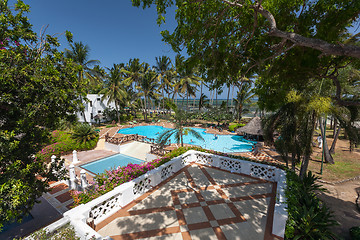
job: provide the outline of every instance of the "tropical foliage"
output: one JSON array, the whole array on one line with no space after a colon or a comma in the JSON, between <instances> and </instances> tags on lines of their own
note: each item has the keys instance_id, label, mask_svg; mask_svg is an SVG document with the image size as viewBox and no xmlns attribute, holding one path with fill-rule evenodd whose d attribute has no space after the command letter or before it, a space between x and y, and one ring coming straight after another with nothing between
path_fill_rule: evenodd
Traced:
<instances>
[{"instance_id":1,"label":"tropical foliage","mask_svg":"<svg viewBox=\"0 0 360 240\"><path fill-rule=\"evenodd\" d=\"M73 130L72 137L74 139L81 144L85 144L89 142L93 141L98 138L98 134L89 124L83 123L75 126Z\"/></svg>"},{"instance_id":2,"label":"tropical foliage","mask_svg":"<svg viewBox=\"0 0 360 240\"><path fill-rule=\"evenodd\" d=\"M333 214L317 196L318 193L325 190L321 186L316 183L319 177L315 177L310 171L301 179L293 172L288 172L287 177L287 188L285 194L287 199L288 213L288 218L286 228L285 237L288 239L336 239L336 235L331 232L332 227L339 224L333 219Z\"/></svg>"},{"instance_id":3,"label":"tropical foliage","mask_svg":"<svg viewBox=\"0 0 360 240\"><path fill-rule=\"evenodd\" d=\"M187 115L184 111L179 109L175 106L172 106L172 109L175 113L174 118L176 122L175 123L175 127L171 129L165 131L161 133L160 134L156 140L159 145L162 146L166 145L172 136L174 137L176 142L181 144L181 147L183 147L183 137L187 135L191 135L195 137L197 139L204 141L204 138L197 132L193 129L188 127L184 127L184 124L187 119Z\"/></svg>"},{"instance_id":4,"label":"tropical foliage","mask_svg":"<svg viewBox=\"0 0 360 240\"><path fill-rule=\"evenodd\" d=\"M49 35L43 35L40 39L32 30L31 25L24 14L29 11L29 6L20 1L15 4L15 8L8 6L8 1L0 1L0 8L1 17L0 26L0 89L1 93L0 104L0 170L1 174L0 181L0 229L5 221L6 222L22 218L20 217L29 212L36 202L36 199L49 189L49 182L56 179L53 173L53 169L61 165L59 158L49 169L42 159L38 159L34 156L49 141L49 130L57 126L60 119L80 109L80 99L86 94L84 82L78 80L77 74L80 69L71 59L65 58L64 53L57 50L59 44L56 38ZM71 34L67 33L67 37L71 41Z\"/></svg>"}]
</instances>

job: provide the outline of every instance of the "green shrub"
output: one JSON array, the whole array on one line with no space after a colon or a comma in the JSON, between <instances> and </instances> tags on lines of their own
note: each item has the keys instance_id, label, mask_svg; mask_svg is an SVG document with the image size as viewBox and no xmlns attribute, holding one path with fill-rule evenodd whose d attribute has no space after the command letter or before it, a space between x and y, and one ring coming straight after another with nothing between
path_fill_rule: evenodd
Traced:
<instances>
[{"instance_id":1,"label":"green shrub","mask_svg":"<svg viewBox=\"0 0 360 240\"><path fill-rule=\"evenodd\" d=\"M73 130L72 138L81 143L82 144L84 144L97 138L98 134L89 124L81 123L83 124L78 124Z\"/></svg>"},{"instance_id":2,"label":"green shrub","mask_svg":"<svg viewBox=\"0 0 360 240\"><path fill-rule=\"evenodd\" d=\"M238 128L241 127L245 126L245 124L237 123L235 124L233 124L229 126L229 131L233 132L234 131Z\"/></svg>"},{"instance_id":3,"label":"green shrub","mask_svg":"<svg viewBox=\"0 0 360 240\"><path fill-rule=\"evenodd\" d=\"M350 228L349 232L350 232L351 239L354 240L360 240L360 226L356 227L354 227Z\"/></svg>"},{"instance_id":4,"label":"green shrub","mask_svg":"<svg viewBox=\"0 0 360 240\"><path fill-rule=\"evenodd\" d=\"M110 124L112 125L107 125L106 128L116 127L118 125L114 124Z\"/></svg>"},{"instance_id":5,"label":"green shrub","mask_svg":"<svg viewBox=\"0 0 360 240\"><path fill-rule=\"evenodd\" d=\"M69 224L66 225L55 231L50 233L43 229L42 229L31 234L27 239L46 240L61 240L65 239L70 240L80 240L80 237L77 237L74 228Z\"/></svg>"},{"instance_id":6,"label":"green shrub","mask_svg":"<svg viewBox=\"0 0 360 240\"><path fill-rule=\"evenodd\" d=\"M40 151L36 154L36 158L42 159L46 162L49 162L52 155L56 155L57 156L66 154L71 152L74 150L79 150L77 151L85 150L89 150L95 148L98 141L99 135L98 137L98 133L95 138L88 141L84 143L85 142L81 142L75 141L77 140L73 138L71 133L67 131L62 131L54 130L51 135L50 144L46 146Z\"/></svg>"},{"instance_id":7,"label":"green shrub","mask_svg":"<svg viewBox=\"0 0 360 240\"><path fill-rule=\"evenodd\" d=\"M320 185L316 184L317 177L310 172L301 180L295 173L289 171L287 174L287 188L285 192L287 198L288 212L288 218L286 226L285 235L286 239L335 239L336 235L331 232L331 227L338 225L338 224L333 218L332 212L319 199L315 193L324 190Z\"/></svg>"}]
</instances>

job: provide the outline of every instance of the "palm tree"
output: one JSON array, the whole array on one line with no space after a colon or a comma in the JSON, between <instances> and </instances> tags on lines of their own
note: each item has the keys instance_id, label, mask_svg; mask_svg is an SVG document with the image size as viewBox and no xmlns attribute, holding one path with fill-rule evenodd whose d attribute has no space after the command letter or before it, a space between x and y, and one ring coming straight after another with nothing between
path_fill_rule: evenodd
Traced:
<instances>
[{"instance_id":1,"label":"palm tree","mask_svg":"<svg viewBox=\"0 0 360 240\"><path fill-rule=\"evenodd\" d=\"M210 101L206 98L208 97L203 93L202 93L199 100L199 111L201 111L201 108L205 106L205 104L206 104Z\"/></svg>"},{"instance_id":2,"label":"palm tree","mask_svg":"<svg viewBox=\"0 0 360 240\"><path fill-rule=\"evenodd\" d=\"M157 74L157 78L160 84L160 88L162 89L162 94L163 98L162 100L163 104L163 108L164 108L165 100L165 95L164 93L168 88L171 84L171 80L169 77L168 71L170 70L171 62L170 58L166 56L161 56L163 57L156 57L156 64L154 67L158 75Z\"/></svg>"},{"instance_id":3,"label":"palm tree","mask_svg":"<svg viewBox=\"0 0 360 240\"><path fill-rule=\"evenodd\" d=\"M237 113L237 119L240 120L242 116L241 116L244 109L243 109L245 104L247 103L251 103L251 100L254 96L253 90L251 88L251 83L249 82L240 82L239 86L238 84L239 90L237 94L237 98L235 100L236 109Z\"/></svg>"},{"instance_id":4,"label":"palm tree","mask_svg":"<svg viewBox=\"0 0 360 240\"><path fill-rule=\"evenodd\" d=\"M123 81L124 84L128 86L133 85L138 90L137 95L141 94L140 93L139 88L140 90L139 86L141 79L146 71L144 68L148 68L145 63L140 63L140 59L136 58L132 59L130 59L128 64L126 66L122 71L123 71L126 77ZM143 102L142 102L140 98L140 102L142 106L143 112L145 108L145 107Z\"/></svg>"},{"instance_id":5,"label":"palm tree","mask_svg":"<svg viewBox=\"0 0 360 240\"><path fill-rule=\"evenodd\" d=\"M186 135L190 134L191 135L197 139L204 141L204 138L197 132L191 128L185 127L184 128L184 123L187 119L187 115L183 110L179 110L176 105L172 105L171 108L175 113L174 117L176 121L175 126L175 128L168 130L165 131L160 134L157 139L157 143L161 146L164 146L172 136L174 136L177 143L181 143L182 148L183 146L183 136Z\"/></svg>"},{"instance_id":6,"label":"palm tree","mask_svg":"<svg viewBox=\"0 0 360 240\"><path fill-rule=\"evenodd\" d=\"M74 42L74 44L70 44L71 50L67 49L65 49L65 57L73 60L75 64L79 65L81 67L78 73L78 78L79 82L84 82L84 79L89 79L91 83L92 83L96 82L97 78L95 77L96 73L93 69L90 68L90 66L101 62L98 60L89 60L89 54L90 50L89 46L84 44L81 42ZM84 111L82 111L82 113L84 117L84 121L87 122L86 119Z\"/></svg>"},{"instance_id":7,"label":"palm tree","mask_svg":"<svg viewBox=\"0 0 360 240\"><path fill-rule=\"evenodd\" d=\"M157 94L156 93L159 86L159 85L156 78L156 74L154 71L148 70L147 70L144 75L140 78L139 86L138 87L140 91L139 92L139 96L143 96L144 98L144 105L145 109L144 116L144 120L147 121L147 101L150 97L152 98L156 98Z\"/></svg>"},{"instance_id":8,"label":"palm tree","mask_svg":"<svg viewBox=\"0 0 360 240\"><path fill-rule=\"evenodd\" d=\"M117 114L119 124L120 122L120 116L119 111L121 102L127 97L127 93L122 83L123 78L121 70L122 65L118 64L114 64L112 68L107 70L111 71L107 77L107 87L99 93L104 94L102 98L102 100L106 99L110 102L114 102L115 103L115 107Z\"/></svg>"},{"instance_id":9,"label":"palm tree","mask_svg":"<svg viewBox=\"0 0 360 240\"><path fill-rule=\"evenodd\" d=\"M181 68L178 72L178 81L175 86L175 91L186 96L187 100L187 109L188 107L188 101L190 96L196 96L196 87L201 85L200 84L201 78L195 74L195 70L193 68L187 67L183 67L185 68Z\"/></svg>"}]
</instances>

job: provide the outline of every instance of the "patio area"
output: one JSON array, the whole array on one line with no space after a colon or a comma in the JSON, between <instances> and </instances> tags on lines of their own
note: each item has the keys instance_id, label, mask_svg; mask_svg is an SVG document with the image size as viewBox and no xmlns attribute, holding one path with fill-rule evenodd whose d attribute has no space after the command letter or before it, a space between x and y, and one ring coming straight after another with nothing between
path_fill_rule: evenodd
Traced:
<instances>
[{"instance_id":1,"label":"patio area","mask_svg":"<svg viewBox=\"0 0 360 240\"><path fill-rule=\"evenodd\" d=\"M120 239L236 239L242 240L247 239L283 239L272 235L273 220L277 183L253 177L239 173L234 173L214 167L191 163L152 189L130 203L106 219L96 225L95 230L103 236L109 236L115 240Z\"/></svg>"}]
</instances>

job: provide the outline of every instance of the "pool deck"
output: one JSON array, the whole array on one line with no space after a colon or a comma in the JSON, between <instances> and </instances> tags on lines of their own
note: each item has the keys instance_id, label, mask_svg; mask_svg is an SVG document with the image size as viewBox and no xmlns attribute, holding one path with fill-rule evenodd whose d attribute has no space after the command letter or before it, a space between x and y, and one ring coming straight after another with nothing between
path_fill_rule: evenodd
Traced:
<instances>
[{"instance_id":1,"label":"pool deck","mask_svg":"<svg viewBox=\"0 0 360 240\"><path fill-rule=\"evenodd\" d=\"M178 172L168 179L141 196L108 218L96 225L95 229L103 236L110 236L113 240L126 239L150 239L154 240L167 239L221 239L244 240L263 239L267 240L280 239L271 234L275 201L276 183L252 177L242 174L232 173L216 168L195 164L191 164Z\"/></svg>"}]
</instances>

